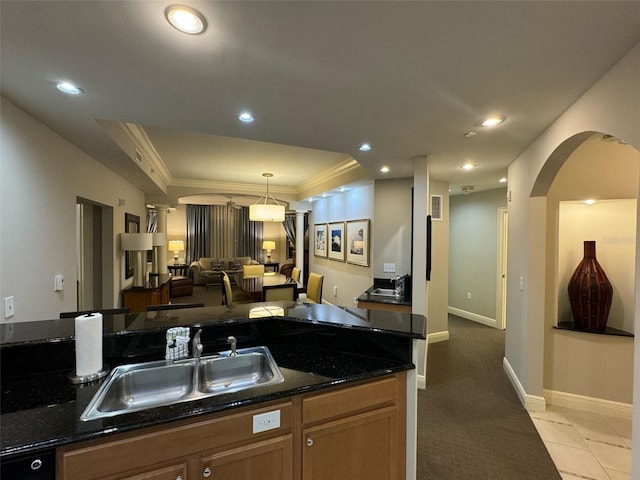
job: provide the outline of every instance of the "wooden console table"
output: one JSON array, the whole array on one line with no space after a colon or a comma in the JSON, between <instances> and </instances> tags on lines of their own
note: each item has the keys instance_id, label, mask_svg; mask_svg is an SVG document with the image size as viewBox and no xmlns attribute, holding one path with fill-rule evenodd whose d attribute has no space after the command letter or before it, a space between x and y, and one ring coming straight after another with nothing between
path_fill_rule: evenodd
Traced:
<instances>
[{"instance_id":1,"label":"wooden console table","mask_svg":"<svg viewBox=\"0 0 640 480\"><path fill-rule=\"evenodd\" d=\"M169 303L169 284L171 277L169 274L152 275L148 283L143 287L130 287L123 290L123 306L128 307L130 312L145 312L148 305L152 305L165 304Z\"/></svg>"}]
</instances>

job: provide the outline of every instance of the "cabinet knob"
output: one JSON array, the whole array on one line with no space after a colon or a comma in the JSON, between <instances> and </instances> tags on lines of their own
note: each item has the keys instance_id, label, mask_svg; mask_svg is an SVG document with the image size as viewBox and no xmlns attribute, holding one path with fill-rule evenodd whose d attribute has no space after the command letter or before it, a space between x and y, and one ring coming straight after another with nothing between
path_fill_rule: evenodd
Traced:
<instances>
[{"instance_id":1,"label":"cabinet knob","mask_svg":"<svg viewBox=\"0 0 640 480\"><path fill-rule=\"evenodd\" d=\"M203 472L203 476L206 478L210 477L212 473L211 469L208 467L206 467Z\"/></svg>"},{"instance_id":2,"label":"cabinet knob","mask_svg":"<svg viewBox=\"0 0 640 480\"><path fill-rule=\"evenodd\" d=\"M43 465L43 461L40 459L35 459L31 462L30 466L31 470L35 471L39 470L42 466Z\"/></svg>"},{"instance_id":3,"label":"cabinet knob","mask_svg":"<svg viewBox=\"0 0 640 480\"><path fill-rule=\"evenodd\" d=\"M306 445L310 447L310 446L314 445L312 444L314 443L312 438L307 438L306 443Z\"/></svg>"}]
</instances>

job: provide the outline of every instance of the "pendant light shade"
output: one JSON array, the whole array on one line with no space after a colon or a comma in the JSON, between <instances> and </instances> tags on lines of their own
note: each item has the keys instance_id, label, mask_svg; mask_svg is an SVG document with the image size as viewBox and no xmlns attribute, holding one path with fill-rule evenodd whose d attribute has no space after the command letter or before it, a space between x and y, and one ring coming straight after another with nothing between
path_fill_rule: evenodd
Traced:
<instances>
[{"instance_id":1,"label":"pendant light shade","mask_svg":"<svg viewBox=\"0 0 640 480\"><path fill-rule=\"evenodd\" d=\"M249 206L249 218L251 221L274 222L283 222L285 217L285 207L281 205L269 194L268 179L274 175L270 173L265 173L261 174L267 179L267 188L265 196L259 198L257 202ZM270 199L274 203L268 203Z\"/></svg>"}]
</instances>

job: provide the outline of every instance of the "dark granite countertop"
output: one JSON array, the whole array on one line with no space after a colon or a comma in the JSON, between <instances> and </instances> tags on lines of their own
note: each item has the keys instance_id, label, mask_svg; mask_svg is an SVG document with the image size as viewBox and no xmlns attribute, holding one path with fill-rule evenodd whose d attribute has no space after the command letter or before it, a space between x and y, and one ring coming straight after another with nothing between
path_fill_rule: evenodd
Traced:
<instances>
[{"instance_id":1,"label":"dark granite countertop","mask_svg":"<svg viewBox=\"0 0 640 480\"><path fill-rule=\"evenodd\" d=\"M238 348L266 344L286 379L279 384L90 421L80 421L80 416L100 386L101 382L85 385L72 385L66 378L74 363L73 319L5 324L0 329L2 368L1 456L5 456L48 448L196 417L203 414L216 413L340 385L374 378L414 368L411 359L412 339L425 339L426 321L424 316L339 308L323 305L302 305L286 302L276 302L223 307L177 310L105 317L104 358L109 366L162 359L164 355L164 332L171 326L185 325L201 327L204 356L228 349L225 339L230 333L238 337ZM41 371L43 362L48 371Z\"/></svg>"}]
</instances>

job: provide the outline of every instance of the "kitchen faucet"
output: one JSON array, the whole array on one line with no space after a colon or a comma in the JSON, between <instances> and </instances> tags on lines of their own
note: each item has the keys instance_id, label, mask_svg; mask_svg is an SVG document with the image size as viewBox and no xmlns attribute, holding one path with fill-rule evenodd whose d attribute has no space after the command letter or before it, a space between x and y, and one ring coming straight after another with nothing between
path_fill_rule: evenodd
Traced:
<instances>
[{"instance_id":1,"label":"kitchen faucet","mask_svg":"<svg viewBox=\"0 0 640 480\"><path fill-rule=\"evenodd\" d=\"M232 336L230 336L227 338L227 342L230 343L231 347L231 351L230 356L234 357L237 356L236 347L237 341L236 337Z\"/></svg>"},{"instance_id":2,"label":"kitchen faucet","mask_svg":"<svg viewBox=\"0 0 640 480\"><path fill-rule=\"evenodd\" d=\"M203 351L203 346L201 343L200 337L203 330L199 329L194 335L192 341L192 350L193 356L194 358L199 360Z\"/></svg>"}]
</instances>

